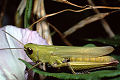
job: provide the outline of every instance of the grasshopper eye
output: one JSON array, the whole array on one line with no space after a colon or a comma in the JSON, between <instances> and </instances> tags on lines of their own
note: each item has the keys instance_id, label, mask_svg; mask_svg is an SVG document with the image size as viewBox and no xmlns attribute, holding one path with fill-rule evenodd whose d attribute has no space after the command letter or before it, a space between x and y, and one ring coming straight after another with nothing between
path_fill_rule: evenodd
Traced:
<instances>
[{"instance_id":1,"label":"grasshopper eye","mask_svg":"<svg viewBox=\"0 0 120 80\"><path fill-rule=\"evenodd\" d=\"M26 51L24 52L27 52L30 56L33 52L33 50L32 49L28 47L28 48L23 49Z\"/></svg>"}]
</instances>

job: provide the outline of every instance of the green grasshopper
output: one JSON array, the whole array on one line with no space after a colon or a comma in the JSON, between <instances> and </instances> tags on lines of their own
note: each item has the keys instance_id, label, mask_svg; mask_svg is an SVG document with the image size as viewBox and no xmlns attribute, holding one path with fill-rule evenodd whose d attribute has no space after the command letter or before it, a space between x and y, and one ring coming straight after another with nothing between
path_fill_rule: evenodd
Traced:
<instances>
[{"instance_id":1,"label":"green grasshopper","mask_svg":"<svg viewBox=\"0 0 120 80\"><path fill-rule=\"evenodd\" d=\"M75 71L78 70L84 70L88 69L93 70L91 69L105 68L112 67L116 66L119 62L117 60L110 56L104 56L110 53L114 50L114 48L110 46L102 47L83 47L67 46L61 46L45 45L40 45L29 43L24 45L24 50L30 59L34 62L40 62L38 63L37 64L33 66L33 68L38 65L42 63L48 63L53 67L58 68L68 66L71 71L75 74ZM8 33L4 31L4 32L8 34L12 37L14 38L13 36ZM20 41L19 42L22 44Z\"/></svg>"}]
</instances>

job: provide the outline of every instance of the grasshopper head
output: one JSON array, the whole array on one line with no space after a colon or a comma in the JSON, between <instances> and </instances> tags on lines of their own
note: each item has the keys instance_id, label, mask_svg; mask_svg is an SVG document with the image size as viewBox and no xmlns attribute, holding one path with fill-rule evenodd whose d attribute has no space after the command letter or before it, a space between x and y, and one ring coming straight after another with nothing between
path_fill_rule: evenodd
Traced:
<instances>
[{"instance_id":1,"label":"grasshopper head","mask_svg":"<svg viewBox=\"0 0 120 80\"><path fill-rule=\"evenodd\" d=\"M34 62L33 57L37 56L33 53L36 53L34 52L36 48L36 44L29 43L25 45L24 46L24 50L30 59L31 58Z\"/></svg>"},{"instance_id":2,"label":"grasshopper head","mask_svg":"<svg viewBox=\"0 0 120 80\"><path fill-rule=\"evenodd\" d=\"M33 53L33 49L32 45L34 44L30 43L27 43L29 44L24 45L24 51L30 55Z\"/></svg>"}]
</instances>

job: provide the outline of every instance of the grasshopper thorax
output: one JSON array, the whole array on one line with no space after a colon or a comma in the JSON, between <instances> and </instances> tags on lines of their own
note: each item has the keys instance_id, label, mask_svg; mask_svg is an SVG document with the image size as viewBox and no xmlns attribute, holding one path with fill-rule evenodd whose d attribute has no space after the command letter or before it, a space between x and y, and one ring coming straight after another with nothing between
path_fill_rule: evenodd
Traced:
<instances>
[{"instance_id":1,"label":"grasshopper thorax","mask_svg":"<svg viewBox=\"0 0 120 80\"><path fill-rule=\"evenodd\" d=\"M35 62L39 60L39 53L38 55L39 51L37 50L40 50L36 47L39 45L35 44L29 43L24 45L24 50L29 58L33 61Z\"/></svg>"}]
</instances>

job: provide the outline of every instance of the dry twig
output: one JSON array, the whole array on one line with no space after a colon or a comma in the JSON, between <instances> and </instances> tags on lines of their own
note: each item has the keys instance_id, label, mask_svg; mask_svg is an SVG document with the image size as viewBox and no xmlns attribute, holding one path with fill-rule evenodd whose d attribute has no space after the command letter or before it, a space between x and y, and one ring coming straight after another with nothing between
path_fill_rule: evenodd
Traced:
<instances>
[{"instance_id":1,"label":"dry twig","mask_svg":"<svg viewBox=\"0 0 120 80\"><path fill-rule=\"evenodd\" d=\"M77 30L81 28L90 23L94 22L103 18L107 16L108 15L110 14L108 13L100 13L86 18L84 19L74 26L65 31L64 34L65 36L63 37L65 37L71 34Z\"/></svg>"},{"instance_id":2,"label":"dry twig","mask_svg":"<svg viewBox=\"0 0 120 80\"><path fill-rule=\"evenodd\" d=\"M80 6L72 3L66 0L52 0L54 1L63 3L71 5L76 7L83 8L87 7L89 5L84 6Z\"/></svg>"},{"instance_id":3,"label":"dry twig","mask_svg":"<svg viewBox=\"0 0 120 80\"><path fill-rule=\"evenodd\" d=\"M37 31L40 35L41 36L45 39L46 39L48 44L51 45L52 45L52 42L50 33L49 26L46 22L47 21L41 21L43 22L38 22L36 26L37 30ZM46 15L44 7L44 0L35 0L34 4L34 8L33 11L34 15L37 15L37 18L40 18Z\"/></svg>"},{"instance_id":4,"label":"dry twig","mask_svg":"<svg viewBox=\"0 0 120 80\"><path fill-rule=\"evenodd\" d=\"M34 24L35 24L42 21L48 17L56 15L66 11L77 12L81 12L86 10L99 8L106 9L120 9L120 7L114 7L102 6L87 6L89 7L79 10L66 9L55 13L54 13L46 15L41 18L32 24L31 24L29 28L32 28Z\"/></svg>"},{"instance_id":5,"label":"dry twig","mask_svg":"<svg viewBox=\"0 0 120 80\"><path fill-rule=\"evenodd\" d=\"M63 36L65 35L61 33L55 26L50 23L49 22L50 27L51 27L59 34L61 38L64 42L65 43L67 44L65 45L72 46L72 44Z\"/></svg>"},{"instance_id":6,"label":"dry twig","mask_svg":"<svg viewBox=\"0 0 120 80\"><path fill-rule=\"evenodd\" d=\"M21 1L17 9L17 11L18 11L20 16L21 16L26 6L26 4L27 0L21 0Z\"/></svg>"},{"instance_id":7,"label":"dry twig","mask_svg":"<svg viewBox=\"0 0 120 80\"><path fill-rule=\"evenodd\" d=\"M103 27L108 34L110 38L111 36L111 38L115 36L115 35L111 29L109 25L106 21L106 20L102 18L101 21L101 22L103 26ZM91 1L93 0L88 0L89 4L92 4L90 5L95 6L95 4ZM101 12L97 9L92 9L98 14Z\"/></svg>"}]
</instances>

